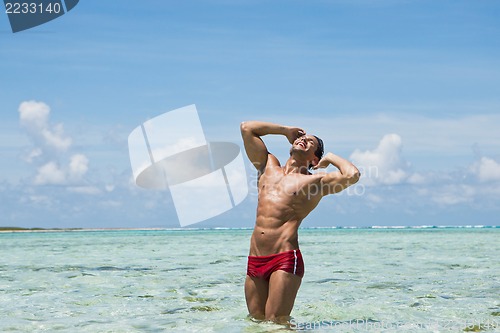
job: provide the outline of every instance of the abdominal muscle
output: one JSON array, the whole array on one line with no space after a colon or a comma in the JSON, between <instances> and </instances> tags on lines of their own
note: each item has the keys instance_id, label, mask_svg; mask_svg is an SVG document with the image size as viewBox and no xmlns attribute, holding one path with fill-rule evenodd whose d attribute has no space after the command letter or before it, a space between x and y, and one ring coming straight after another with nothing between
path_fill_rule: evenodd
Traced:
<instances>
[{"instance_id":1,"label":"abdominal muscle","mask_svg":"<svg viewBox=\"0 0 500 333\"><path fill-rule=\"evenodd\" d=\"M267 218L257 218L257 222L251 238L250 251L250 256L264 256L283 252L300 248L299 247L298 240L298 227L301 223L298 221L293 221L279 222L279 221Z\"/></svg>"}]
</instances>

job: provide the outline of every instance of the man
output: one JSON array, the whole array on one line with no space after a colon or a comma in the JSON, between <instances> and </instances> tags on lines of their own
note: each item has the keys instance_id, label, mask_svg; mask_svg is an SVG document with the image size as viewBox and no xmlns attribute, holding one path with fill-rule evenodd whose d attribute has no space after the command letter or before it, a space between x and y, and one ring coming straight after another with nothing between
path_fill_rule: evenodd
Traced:
<instances>
[{"instance_id":1,"label":"man","mask_svg":"<svg viewBox=\"0 0 500 333\"><path fill-rule=\"evenodd\" d=\"M312 135L308 135L300 128L255 121L249 121L241 123L241 132L247 156L258 171L258 201L255 227L251 238L245 287L245 294L248 310L252 317L259 320L269 320L284 324L289 321L294 302L304 273L304 266L298 243L298 229L303 219L316 207L323 196L339 192L358 181L360 175L358 169L350 162L332 153L328 153L323 157L323 141ZM270 134L284 135L292 145L289 158L282 167L277 158L268 151L261 137ZM339 170L328 173L310 174L309 169L325 168L331 164Z\"/></svg>"}]
</instances>

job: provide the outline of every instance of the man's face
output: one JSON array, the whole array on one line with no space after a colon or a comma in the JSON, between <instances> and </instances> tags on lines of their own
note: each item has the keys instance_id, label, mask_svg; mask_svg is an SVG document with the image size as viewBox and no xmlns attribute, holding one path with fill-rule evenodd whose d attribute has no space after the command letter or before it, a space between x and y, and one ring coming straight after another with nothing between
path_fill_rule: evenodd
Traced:
<instances>
[{"instance_id":1,"label":"man's face","mask_svg":"<svg viewBox=\"0 0 500 333\"><path fill-rule=\"evenodd\" d=\"M291 152L297 151L295 152L297 152L301 151L306 153L308 155L312 155L310 156L315 157L314 153L315 153L318 147L318 143L316 138L312 135L303 135L295 140L292 145Z\"/></svg>"}]
</instances>

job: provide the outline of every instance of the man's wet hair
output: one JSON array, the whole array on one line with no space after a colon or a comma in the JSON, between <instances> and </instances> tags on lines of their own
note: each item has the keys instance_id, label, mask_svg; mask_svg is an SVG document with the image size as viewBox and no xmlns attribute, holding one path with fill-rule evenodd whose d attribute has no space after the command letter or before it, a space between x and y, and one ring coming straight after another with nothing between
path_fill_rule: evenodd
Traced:
<instances>
[{"instance_id":1,"label":"man's wet hair","mask_svg":"<svg viewBox=\"0 0 500 333\"><path fill-rule=\"evenodd\" d=\"M316 151L315 150L315 155L320 161L323 156L324 152L324 147L323 140L316 136L317 135L312 135L317 139L318 143L318 147Z\"/></svg>"},{"instance_id":2,"label":"man's wet hair","mask_svg":"<svg viewBox=\"0 0 500 333\"><path fill-rule=\"evenodd\" d=\"M315 155L320 161L323 156L324 152L324 147L323 140L318 137L315 135L313 135L316 139L318 143L318 147L315 152ZM310 163L308 167L309 169L313 168L313 165L311 164Z\"/></svg>"}]
</instances>

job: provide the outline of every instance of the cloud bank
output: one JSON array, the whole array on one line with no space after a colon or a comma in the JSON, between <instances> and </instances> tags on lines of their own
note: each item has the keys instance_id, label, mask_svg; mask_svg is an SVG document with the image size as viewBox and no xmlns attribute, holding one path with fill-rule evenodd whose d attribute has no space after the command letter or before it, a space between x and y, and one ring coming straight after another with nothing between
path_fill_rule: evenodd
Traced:
<instances>
[{"instance_id":1,"label":"cloud bank","mask_svg":"<svg viewBox=\"0 0 500 333\"><path fill-rule=\"evenodd\" d=\"M31 140L33 146L30 152L26 156L25 161L36 166L36 174L33 179L34 185L62 185L77 184L83 181L89 167L89 159L83 154L77 153L67 156L73 142L72 138L65 134L63 124L50 124L50 118L51 108L43 102L31 101L25 101L20 104L18 109L20 124L25 130Z\"/></svg>"},{"instance_id":2,"label":"cloud bank","mask_svg":"<svg viewBox=\"0 0 500 333\"><path fill-rule=\"evenodd\" d=\"M478 157L474 162L459 169L442 171L434 170L416 172L412 171L411 164L403 157L403 138L398 134L386 134L380 140L375 148L370 150L355 149L349 158L360 168L362 175L361 180L356 186L364 187L363 191L357 190L364 195L359 200L370 209L384 207L391 209L404 207L408 211L417 212L424 207L428 210L442 209L447 207L494 208L500 197L500 163L491 157L483 156Z\"/></svg>"},{"instance_id":3,"label":"cloud bank","mask_svg":"<svg viewBox=\"0 0 500 333\"><path fill-rule=\"evenodd\" d=\"M488 147L480 137L461 138L457 147L450 149L452 140L439 140L422 136L418 139L429 142L416 142L417 130L409 131L410 123L403 124L385 119L384 121L399 126L374 126L377 130L346 134L343 138L349 145L330 136L317 133L329 140L326 148L336 152L339 146L344 149L341 156L347 156L360 168L362 175L360 182L346 191L324 200L318 208L318 220L311 220L313 225L330 224L344 225L350 223L342 220L320 222L324 215L334 213L344 217L359 213L352 223L357 224L401 225L414 224L440 224L445 218L447 224L498 224L489 217L498 214L500 195L500 156L494 154L497 146ZM77 140L66 132L64 125L52 122L54 115L49 105L38 101L25 101L19 105L18 114L21 127L31 143L25 153L24 160L32 169L32 176L20 186L4 182L0 195L7 208L4 213L10 224L29 226L117 226L178 226L172 201L169 193L144 191L132 184L130 165L122 163L112 170L94 163L92 171L89 157L76 149L74 144ZM251 196L247 203L230 213L231 221L226 225L233 226L234 220L244 214L246 226L251 226L254 218L256 196ZM430 151L430 142L434 142L435 155L431 155L427 170L418 166L416 151ZM436 165L435 156L443 160L455 155L458 150L461 154L456 167ZM272 137L266 138L268 146L278 153L285 147L282 138L276 137L276 148ZM477 123L494 123L496 118L488 117L489 122L480 117L476 117ZM478 148L467 155L466 148L476 142ZM491 137L491 128L483 126L484 136ZM337 131L330 135L342 138L342 133ZM88 146L85 151L91 152L93 146ZM107 181L102 180L103 176L111 176ZM98 134L93 133L90 137L99 138ZM480 151L486 147L486 155ZM364 128L365 122L357 125ZM392 221L386 216L395 216ZM374 119L362 120L368 123ZM443 137L450 133L440 133ZM221 222L217 219L214 226Z\"/></svg>"}]
</instances>

